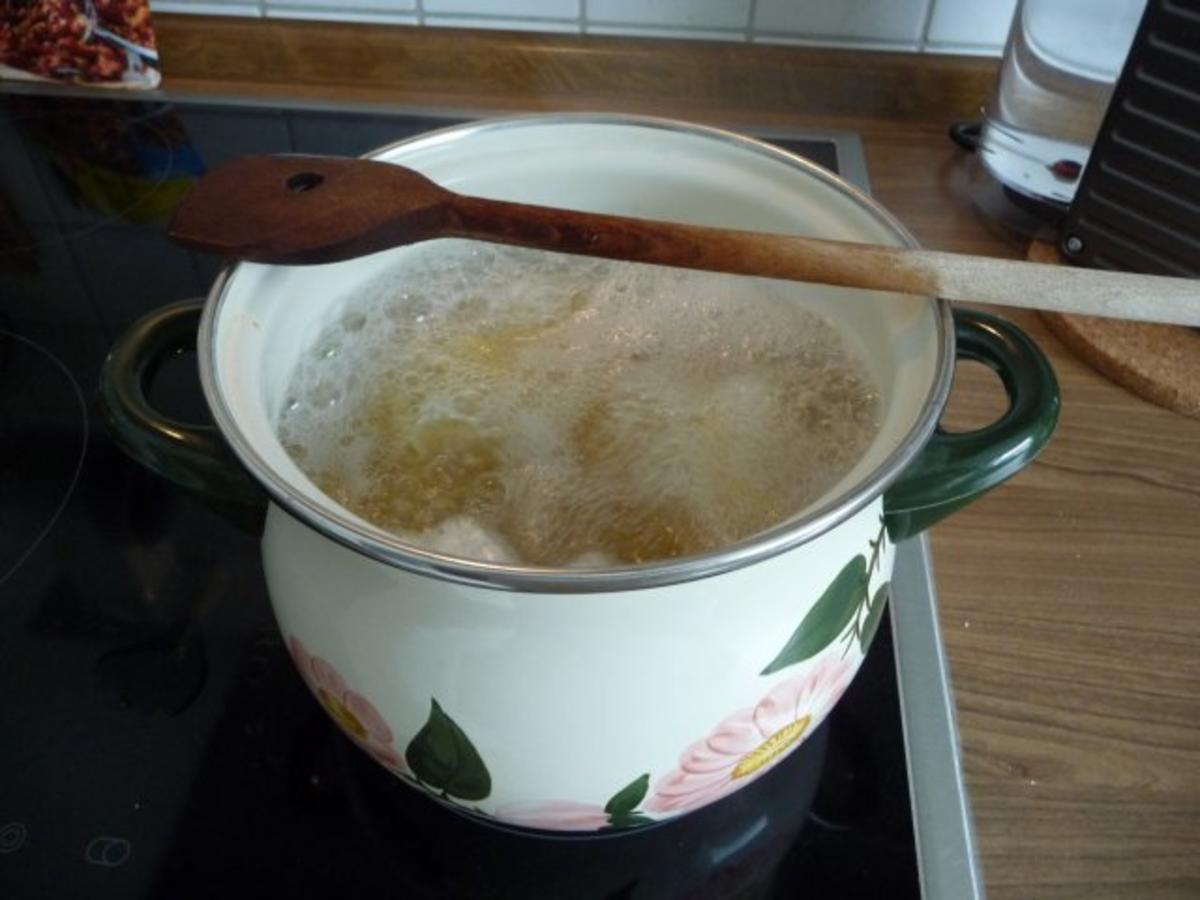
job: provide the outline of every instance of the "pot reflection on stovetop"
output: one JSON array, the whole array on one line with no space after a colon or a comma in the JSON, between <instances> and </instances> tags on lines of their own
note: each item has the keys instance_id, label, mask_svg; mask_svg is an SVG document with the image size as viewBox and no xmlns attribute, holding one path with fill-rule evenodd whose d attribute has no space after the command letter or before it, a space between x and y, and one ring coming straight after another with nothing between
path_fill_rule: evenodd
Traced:
<instances>
[{"instance_id":1,"label":"pot reflection on stovetop","mask_svg":"<svg viewBox=\"0 0 1200 900\"><path fill-rule=\"evenodd\" d=\"M336 730L297 678L280 639L272 629L254 634L224 713L212 733L156 876L152 897L210 897L214 889L237 887L253 871L252 883L276 892L303 896L332 891L337 896L384 890L406 897L784 898L798 895L913 897L915 876L906 794L885 783L895 776L864 729L900 725L897 707L889 717L877 708L889 676L891 636L886 622L878 636L882 653L872 654L833 717L790 757L757 782L701 811L642 830L590 837L519 831L454 812L389 775Z\"/></svg>"}]
</instances>

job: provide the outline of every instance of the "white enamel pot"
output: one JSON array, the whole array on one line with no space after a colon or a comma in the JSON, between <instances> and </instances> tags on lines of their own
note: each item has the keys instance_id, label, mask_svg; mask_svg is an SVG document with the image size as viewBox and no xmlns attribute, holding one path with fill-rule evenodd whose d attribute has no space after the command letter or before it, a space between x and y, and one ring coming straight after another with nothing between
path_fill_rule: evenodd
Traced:
<instances>
[{"instance_id":1,"label":"white enamel pot","mask_svg":"<svg viewBox=\"0 0 1200 900\"><path fill-rule=\"evenodd\" d=\"M786 288L833 320L859 346L883 389L882 428L857 465L820 500L770 531L702 556L611 570L552 570L476 562L422 551L361 520L320 493L282 450L273 429L294 364L348 297L394 259L386 253L334 265L300 268L237 264L222 274L203 307L197 347L204 391L219 431L166 420L146 404L145 383L160 356L193 339L199 305L170 306L142 320L118 342L105 368L103 396L112 431L131 454L242 521L261 521L262 490L270 499L261 545L276 618L302 677L345 734L397 777L465 812L519 826L581 832L636 827L703 807L754 781L813 733L846 689L863 659L887 599L895 544L994 486L1030 462L1054 431L1058 391L1046 359L1020 331L995 317L952 312L942 300L802 285ZM730 133L674 122L629 117L554 115L479 122L420 136L370 154L414 168L451 189L496 198L705 224L906 246L916 242L888 212L832 174L784 151ZM956 355L983 360L1001 373L1012 403L1002 420L969 435L934 432L951 384Z\"/></svg>"}]
</instances>

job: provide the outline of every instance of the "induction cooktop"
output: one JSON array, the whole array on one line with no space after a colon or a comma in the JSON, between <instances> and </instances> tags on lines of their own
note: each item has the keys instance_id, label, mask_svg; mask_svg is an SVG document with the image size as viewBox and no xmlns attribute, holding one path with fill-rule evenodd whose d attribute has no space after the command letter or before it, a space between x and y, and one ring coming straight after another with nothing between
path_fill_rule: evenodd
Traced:
<instances>
[{"instance_id":1,"label":"induction cooktop","mask_svg":"<svg viewBox=\"0 0 1200 900\"><path fill-rule=\"evenodd\" d=\"M205 295L222 263L167 242L163 222L195 178L222 161L250 151L354 154L473 116L400 109L264 104L156 95L131 99L21 88L0 97L0 686L0 896L25 898L274 896L535 897L977 897L981 894L926 541L915 539L898 548L892 604L860 675L818 733L766 776L737 794L680 820L629 833L579 838L513 832L459 817L388 776L347 742L308 695L274 627L254 535L239 530L124 457L104 433L95 404L99 368L112 341L143 313L172 301ZM740 129L800 154L868 189L860 140L853 134ZM185 421L207 420L192 357L170 360L153 382L152 402Z\"/></svg>"}]
</instances>

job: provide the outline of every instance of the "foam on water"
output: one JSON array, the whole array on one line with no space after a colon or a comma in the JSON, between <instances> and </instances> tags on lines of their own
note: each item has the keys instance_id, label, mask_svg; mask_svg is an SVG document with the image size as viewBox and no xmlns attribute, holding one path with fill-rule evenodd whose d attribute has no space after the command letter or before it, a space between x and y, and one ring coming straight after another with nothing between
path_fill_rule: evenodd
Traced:
<instances>
[{"instance_id":1,"label":"foam on water","mask_svg":"<svg viewBox=\"0 0 1200 900\"><path fill-rule=\"evenodd\" d=\"M401 250L394 268L346 299L295 371L279 419L279 436L300 467L332 498L364 518L430 549L475 559L557 566L636 562L700 552L743 538L788 518L816 500L854 464L877 431L878 393L863 365L828 321L758 280L577 258L457 241L440 241Z\"/></svg>"}]
</instances>

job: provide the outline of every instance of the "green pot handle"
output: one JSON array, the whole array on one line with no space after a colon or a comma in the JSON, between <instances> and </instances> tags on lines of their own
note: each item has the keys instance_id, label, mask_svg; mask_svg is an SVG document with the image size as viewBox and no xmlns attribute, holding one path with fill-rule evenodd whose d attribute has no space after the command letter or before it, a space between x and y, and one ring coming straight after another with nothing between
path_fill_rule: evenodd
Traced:
<instances>
[{"instance_id":1,"label":"green pot handle","mask_svg":"<svg viewBox=\"0 0 1200 900\"><path fill-rule=\"evenodd\" d=\"M187 491L242 528L260 534L268 500L264 490L237 461L215 426L182 422L158 412L149 403L147 392L164 361L194 347L204 302L189 300L164 306L139 319L115 342L102 367L100 381L100 404L106 427L116 444L133 459Z\"/></svg>"},{"instance_id":2,"label":"green pot handle","mask_svg":"<svg viewBox=\"0 0 1200 900\"><path fill-rule=\"evenodd\" d=\"M888 534L894 542L914 535L981 496L1030 464L1050 440L1059 418L1060 398L1056 376L1047 358L1023 331L1003 319L972 309L955 309L956 358L980 361L998 373L1009 398L1009 409L994 423L966 433L948 433L939 426L919 455L883 497Z\"/></svg>"}]
</instances>

